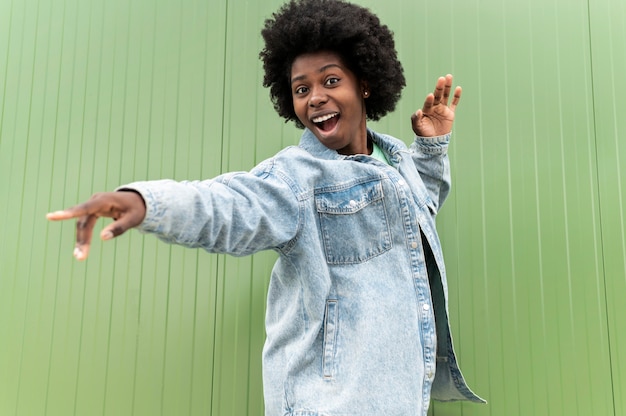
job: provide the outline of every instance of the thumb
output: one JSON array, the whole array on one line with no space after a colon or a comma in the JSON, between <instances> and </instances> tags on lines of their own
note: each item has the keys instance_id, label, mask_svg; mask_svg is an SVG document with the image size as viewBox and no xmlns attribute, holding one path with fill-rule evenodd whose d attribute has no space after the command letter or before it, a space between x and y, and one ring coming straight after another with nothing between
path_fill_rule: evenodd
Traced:
<instances>
[{"instance_id":1,"label":"thumb","mask_svg":"<svg viewBox=\"0 0 626 416\"><path fill-rule=\"evenodd\" d=\"M419 131L420 129L419 125L423 116L423 112L422 109L420 109L413 113L411 117L412 127L414 133L419 135Z\"/></svg>"},{"instance_id":2,"label":"thumb","mask_svg":"<svg viewBox=\"0 0 626 416\"><path fill-rule=\"evenodd\" d=\"M100 238L105 241L110 240L121 235L130 229L140 225L143 220L145 212L129 212L113 222L107 226L102 230L100 234Z\"/></svg>"}]
</instances>

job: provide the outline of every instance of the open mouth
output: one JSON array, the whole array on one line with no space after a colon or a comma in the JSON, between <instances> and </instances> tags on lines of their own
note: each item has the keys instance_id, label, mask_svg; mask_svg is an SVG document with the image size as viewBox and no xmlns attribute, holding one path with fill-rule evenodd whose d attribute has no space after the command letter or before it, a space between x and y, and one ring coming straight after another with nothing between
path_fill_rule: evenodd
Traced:
<instances>
[{"instance_id":1,"label":"open mouth","mask_svg":"<svg viewBox=\"0 0 626 416\"><path fill-rule=\"evenodd\" d=\"M319 129L323 132L328 132L334 129L338 122L339 118L339 113L332 113L321 116L313 118L312 121L318 129Z\"/></svg>"}]
</instances>

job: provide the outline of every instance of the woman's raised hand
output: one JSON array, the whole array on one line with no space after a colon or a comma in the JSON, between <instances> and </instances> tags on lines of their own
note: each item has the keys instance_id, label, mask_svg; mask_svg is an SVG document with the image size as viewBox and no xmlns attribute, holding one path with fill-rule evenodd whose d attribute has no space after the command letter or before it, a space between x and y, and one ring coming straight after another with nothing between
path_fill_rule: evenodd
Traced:
<instances>
[{"instance_id":1,"label":"woman's raised hand","mask_svg":"<svg viewBox=\"0 0 626 416\"><path fill-rule=\"evenodd\" d=\"M452 75L449 74L444 77L440 77L437 81L435 89L433 93L428 94L424 102L423 108L414 113L411 118L413 130L417 136L427 137L431 137L444 135L451 132L457 106L460 100L462 91L461 87L457 86L454 91L452 102L448 105L453 79Z\"/></svg>"}]
</instances>

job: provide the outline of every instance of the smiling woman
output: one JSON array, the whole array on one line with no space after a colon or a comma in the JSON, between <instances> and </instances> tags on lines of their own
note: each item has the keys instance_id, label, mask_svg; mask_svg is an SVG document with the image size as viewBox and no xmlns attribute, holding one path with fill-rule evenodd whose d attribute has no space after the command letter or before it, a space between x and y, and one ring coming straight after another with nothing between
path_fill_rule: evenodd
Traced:
<instances>
[{"instance_id":1,"label":"smiling woman","mask_svg":"<svg viewBox=\"0 0 626 416\"><path fill-rule=\"evenodd\" d=\"M339 0L304 0L287 2L264 26L265 47L261 53L265 71L265 80L279 115L305 129L298 146L291 146L246 172L226 173L209 180L188 182L168 180L136 182L118 188L118 192L98 193L81 205L48 214L49 220L77 219L75 256L82 261L88 256L94 225L100 216L115 219L99 235L107 241L134 227L166 242L240 256L271 249L279 254L269 284L263 366L266 415L427 415L430 398L484 402L467 387L456 361L448 317L447 278L435 218L450 189L450 174L447 150L461 88L452 89L452 75L438 78L434 92L426 96L423 107L409 117L415 137L409 148L400 140L368 129L367 120L376 120L394 109L405 81L394 47L393 35L368 9Z\"/></svg>"}]
</instances>

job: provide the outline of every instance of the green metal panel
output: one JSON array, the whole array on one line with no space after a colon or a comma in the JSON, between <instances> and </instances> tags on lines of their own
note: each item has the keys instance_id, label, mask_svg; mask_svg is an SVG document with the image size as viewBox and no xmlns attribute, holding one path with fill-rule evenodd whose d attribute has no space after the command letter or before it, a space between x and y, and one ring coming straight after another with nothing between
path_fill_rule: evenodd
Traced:
<instances>
[{"instance_id":1,"label":"green metal panel","mask_svg":"<svg viewBox=\"0 0 626 416\"><path fill-rule=\"evenodd\" d=\"M593 108L587 3L582 1L535 1L527 2L483 1L464 5L464 21L456 21L460 37L455 61L462 73L466 96L457 124L457 137L452 151L456 184L454 197L439 220L450 261L452 294L456 309L461 363L475 386L490 402L487 407L436 405L434 415L458 414L471 415L613 415L610 360L607 328L594 135Z\"/></svg>"},{"instance_id":2,"label":"green metal panel","mask_svg":"<svg viewBox=\"0 0 626 416\"><path fill-rule=\"evenodd\" d=\"M48 226L42 216L47 210L75 203L96 190L106 190L133 179L207 177L220 173L222 132L226 5L222 2L131 1L26 1L2 2L1 68L3 92L0 149L3 180L0 190L3 201L1 211L0 294L0 414L209 414L214 380L214 351L218 258L167 246L133 232L105 248L95 241L91 260L83 264L73 262L70 255L74 231L71 224Z\"/></svg>"},{"instance_id":3,"label":"green metal panel","mask_svg":"<svg viewBox=\"0 0 626 416\"><path fill-rule=\"evenodd\" d=\"M626 131L626 104L621 96L626 87L624 76L626 72L626 4L619 0L604 0L591 2L590 7L594 91L596 96L594 112L596 126L598 168L599 204L602 221L602 242L604 250L604 263L606 278L609 335L610 342L615 415L626 415L626 327L624 320L626 309L624 298L626 291L626 226L625 222L626 204L626 142L624 138Z\"/></svg>"},{"instance_id":4,"label":"green metal panel","mask_svg":"<svg viewBox=\"0 0 626 416\"><path fill-rule=\"evenodd\" d=\"M168 414L261 415L262 401L260 354L264 338L263 319L267 281L275 255L269 253L237 259L172 247L134 232L107 244L94 242L90 259L83 264L72 261L73 224L47 224L43 214L130 181L168 177L178 179L209 178L223 171L246 169L298 139L299 132L277 118L261 85L260 27L282 1L160 0L0 0L0 297L0 415ZM618 99L626 69L626 8L621 0L558 0L518 2L493 0L419 2L363 0L393 29L409 83L396 112L374 126L408 141L411 136L409 118L438 76L450 71L464 88L451 151L455 187L438 220L447 260L451 300L450 310L461 365L471 386L490 401L488 405L434 403L430 415L625 415L626 346L621 318L626 311L620 295L626 292L625 179L622 163L626 156L622 140L624 104Z\"/></svg>"},{"instance_id":5,"label":"green metal panel","mask_svg":"<svg viewBox=\"0 0 626 416\"><path fill-rule=\"evenodd\" d=\"M477 115L480 123L476 132L483 139L473 157L480 163L474 167L459 143L455 153L457 162L457 196L466 195L458 200L456 232L463 245L458 247L458 275L479 279L480 285L459 281L460 311L471 309L474 313L460 316L461 346L465 337L475 338L477 369L488 369L484 377L491 401L489 414L613 414L610 377L610 361L607 336L600 226L592 112L593 106L586 4L570 2L552 3L537 2L529 5L520 3L508 12L489 20L481 13L480 31L487 30L481 45L488 53L477 69L476 78L484 83ZM464 407L471 414L483 414L477 409ZM480 169L480 175L471 174L472 169ZM462 295L472 293L472 301ZM502 5L494 10L507 10ZM488 109L489 102L498 104Z\"/></svg>"}]
</instances>

